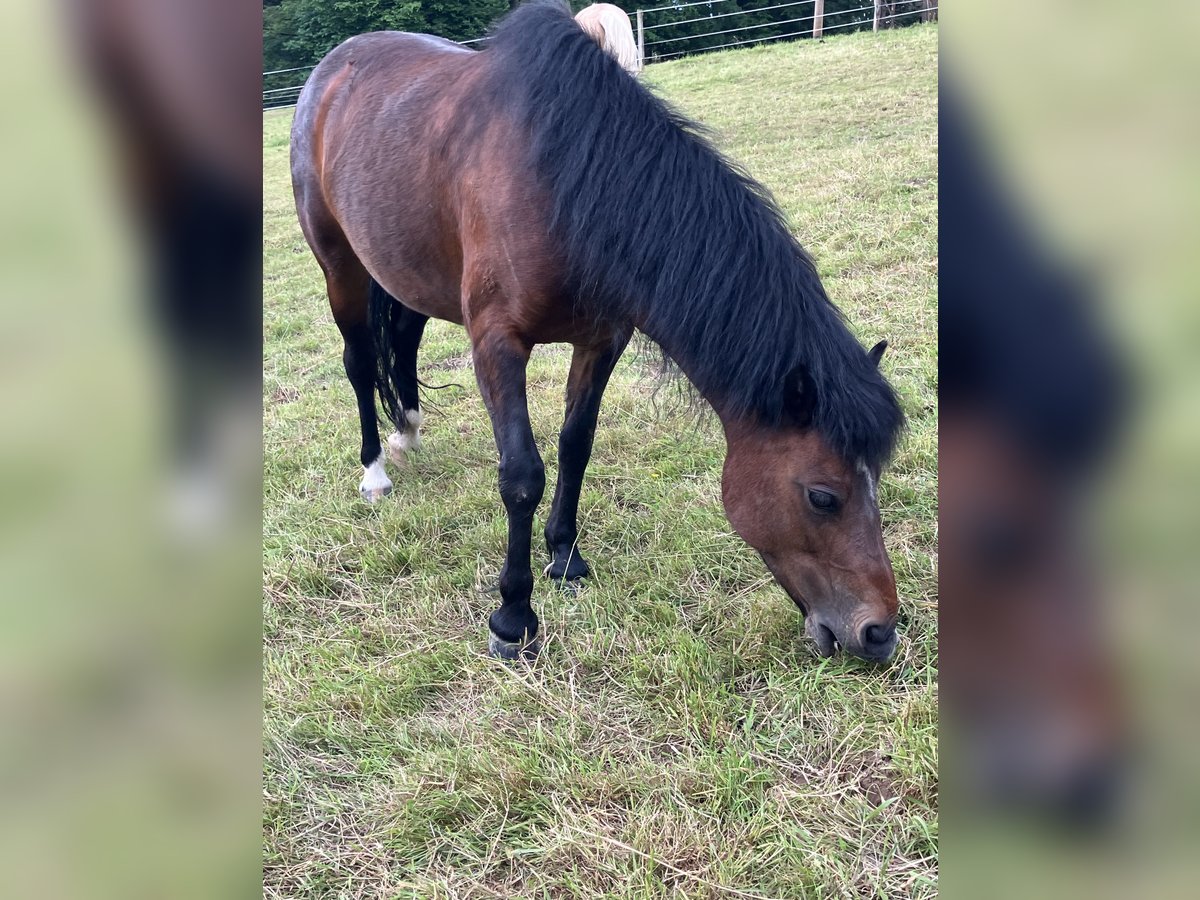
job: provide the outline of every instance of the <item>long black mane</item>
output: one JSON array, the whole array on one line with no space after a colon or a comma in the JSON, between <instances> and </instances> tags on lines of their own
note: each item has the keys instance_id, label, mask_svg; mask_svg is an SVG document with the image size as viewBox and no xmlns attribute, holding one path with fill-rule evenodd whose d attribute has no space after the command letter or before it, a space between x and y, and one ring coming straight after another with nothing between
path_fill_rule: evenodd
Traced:
<instances>
[{"instance_id":1,"label":"long black mane","mask_svg":"<svg viewBox=\"0 0 1200 900\"><path fill-rule=\"evenodd\" d=\"M788 420L798 375L816 393L810 421L843 458L879 467L890 455L904 419L895 396L826 295L812 261L789 232L783 215L766 190L714 149L702 129L639 84L575 24L561 0L533 0L502 19L484 51L495 56L493 89L531 135L532 166L548 188L553 208L553 232L560 241L580 300L636 325L678 363L700 393L729 416L754 417L772 427Z\"/></svg>"}]
</instances>

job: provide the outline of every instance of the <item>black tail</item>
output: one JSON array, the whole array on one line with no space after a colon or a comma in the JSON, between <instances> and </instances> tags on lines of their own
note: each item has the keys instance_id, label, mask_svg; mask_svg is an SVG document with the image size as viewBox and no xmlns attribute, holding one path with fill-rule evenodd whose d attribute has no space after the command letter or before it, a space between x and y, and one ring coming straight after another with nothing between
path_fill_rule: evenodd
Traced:
<instances>
[{"instance_id":1,"label":"black tail","mask_svg":"<svg viewBox=\"0 0 1200 900\"><path fill-rule=\"evenodd\" d=\"M408 377L401 367L397 355L394 337L399 331L403 317L408 313L408 309L373 279L370 286L369 317L376 358L376 389L384 413L398 431L404 431L408 425L400 393L404 379Z\"/></svg>"}]
</instances>

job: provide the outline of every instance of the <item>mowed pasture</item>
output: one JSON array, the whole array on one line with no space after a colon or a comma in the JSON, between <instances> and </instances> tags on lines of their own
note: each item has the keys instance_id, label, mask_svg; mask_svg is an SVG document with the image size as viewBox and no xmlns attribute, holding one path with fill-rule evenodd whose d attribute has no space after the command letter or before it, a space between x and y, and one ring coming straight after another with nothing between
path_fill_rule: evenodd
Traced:
<instances>
[{"instance_id":1,"label":"mowed pasture","mask_svg":"<svg viewBox=\"0 0 1200 900\"><path fill-rule=\"evenodd\" d=\"M721 148L773 191L864 346L888 338L883 367L897 388L911 425L879 489L885 533L901 595L901 643L893 663L881 668L841 656L822 660L802 634L802 615L728 526L719 501L723 440L714 419L696 419L657 384L652 353L626 355L607 394L581 504L581 548L595 576L573 597L540 580L534 595L546 645L536 664L505 665L486 656L486 622L504 549L506 524L496 487L497 453L475 382L466 333L446 323L431 323L419 357L424 381L453 386L428 394L424 449L405 470L392 469L395 492L374 507L359 500L358 421L321 275L296 225L288 173L289 110L264 117L264 878L268 897L458 898L493 897L925 897L937 890L937 606L936 591L937 27L924 26L717 53L649 67L646 82L716 131ZM530 413L552 488L569 347L537 348L529 372Z\"/></svg>"}]
</instances>

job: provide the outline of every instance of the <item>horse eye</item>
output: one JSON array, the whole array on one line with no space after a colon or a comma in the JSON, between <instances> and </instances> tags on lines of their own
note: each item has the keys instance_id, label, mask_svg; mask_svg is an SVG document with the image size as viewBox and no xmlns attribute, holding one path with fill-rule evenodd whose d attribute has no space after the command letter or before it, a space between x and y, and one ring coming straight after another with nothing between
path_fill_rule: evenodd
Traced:
<instances>
[{"instance_id":1,"label":"horse eye","mask_svg":"<svg viewBox=\"0 0 1200 900\"><path fill-rule=\"evenodd\" d=\"M823 512L830 512L835 510L838 506L838 498L833 494L823 490L810 489L808 492L808 498L811 505L816 509Z\"/></svg>"}]
</instances>

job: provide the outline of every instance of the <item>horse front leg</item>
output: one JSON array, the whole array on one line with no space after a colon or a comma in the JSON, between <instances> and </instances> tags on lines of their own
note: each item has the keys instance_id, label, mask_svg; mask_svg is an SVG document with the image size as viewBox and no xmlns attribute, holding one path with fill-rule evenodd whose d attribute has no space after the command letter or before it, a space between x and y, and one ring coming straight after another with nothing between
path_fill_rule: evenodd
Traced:
<instances>
[{"instance_id":1,"label":"horse front leg","mask_svg":"<svg viewBox=\"0 0 1200 900\"><path fill-rule=\"evenodd\" d=\"M489 650L492 655L507 659L532 656L537 650L538 619L530 604L534 580L531 568L531 538L534 513L543 495L545 483L544 467L536 446L529 419L526 394L526 368L530 348L516 337L499 333L485 334L474 345L475 371L484 401L492 421L499 457L499 489L508 517L508 548L498 583L503 604L489 618L490 635Z\"/></svg>"},{"instance_id":2,"label":"horse front leg","mask_svg":"<svg viewBox=\"0 0 1200 900\"><path fill-rule=\"evenodd\" d=\"M578 505L584 474L591 455L601 401L610 376L631 336L627 333L618 336L610 343L597 347L576 347L573 354L566 392L566 413L559 439L558 478L551 510L545 529L546 544L551 560L543 574L563 584L588 576L591 570L578 549Z\"/></svg>"}]
</instances>

